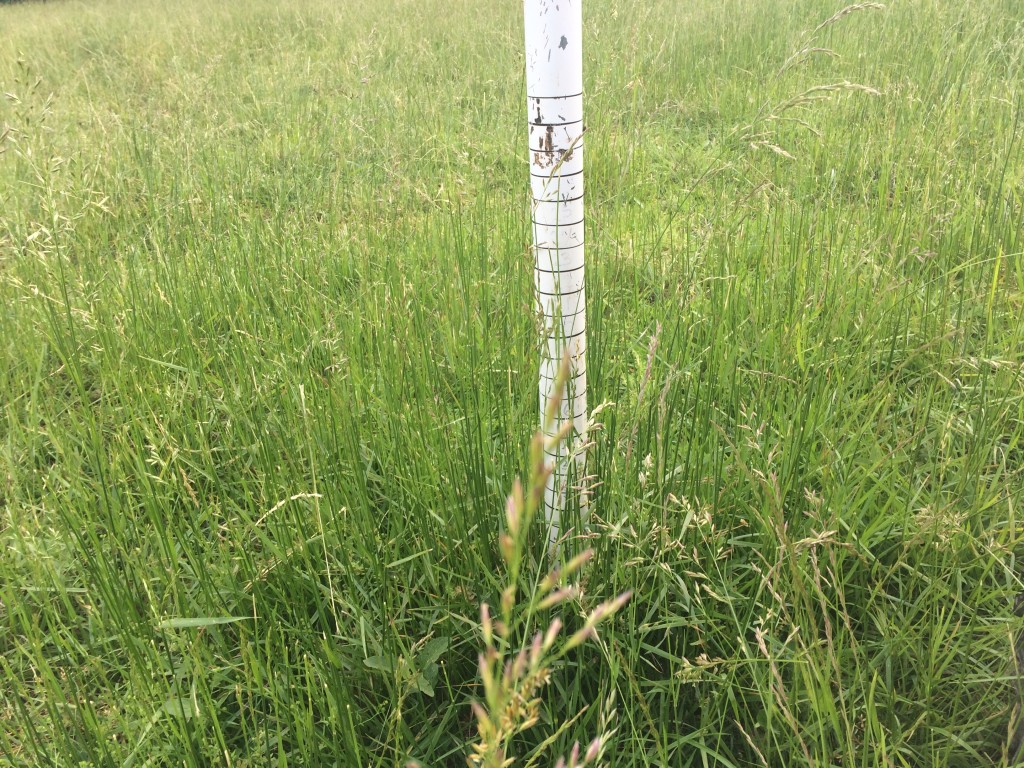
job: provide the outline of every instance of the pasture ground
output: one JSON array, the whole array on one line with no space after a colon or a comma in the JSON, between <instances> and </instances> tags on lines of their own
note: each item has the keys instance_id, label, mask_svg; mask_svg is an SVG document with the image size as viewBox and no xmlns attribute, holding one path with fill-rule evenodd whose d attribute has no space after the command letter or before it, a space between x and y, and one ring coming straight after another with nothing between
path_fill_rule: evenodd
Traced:
<instances>
[{"instance_id":1,"label":"pasture ground","mask_svg":"<svg viewBox=\"0 0 1024 768\"><path fill-rule=\"evenodd\" d=\"M213 3L101 0L0 6L0 537L0 764L72 766L457 766L477 738L469 701L478 695L479 602L498 603L505 577L497 544L507 492L524 467L537 407L520 3L408 0ZM900 0L829 19L842 5L822 0L591 0L586 6L589 365L592 405L605 402L590 459L595 482L589 533L565 548L594 547L578 596L559 611L570 629L599 602L632 588L630 604L553 669L537 725L512 743L517 765L550 734L558 734L540 766L599 733L615 707L605 761L612 766L1008 766L1017 698L1014 650L1024 494L1024 92L1024 6L1017 0Z\"/></svg>"}]
</instances>

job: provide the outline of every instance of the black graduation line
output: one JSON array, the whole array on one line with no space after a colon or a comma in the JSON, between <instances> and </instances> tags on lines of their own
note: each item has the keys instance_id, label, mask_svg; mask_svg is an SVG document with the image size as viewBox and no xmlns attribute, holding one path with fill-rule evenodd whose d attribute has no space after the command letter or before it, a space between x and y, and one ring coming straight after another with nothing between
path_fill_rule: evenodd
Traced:
<instances>
[{"instance_id":1,"label":"black graduation line","mask_svg":"<svg viewBox=\"0 0 1024 768\"><path fill-rule=\"evenodd\" d=\"M547 378L541 376L542 382L548 384L553 383L556 379ZM579 384L581 376L577 376L570 380L574 384ZM584 394L578 391L573 399L582 399L580 395ZM547 393L547 389L544 396L546 400L550 399L552 395Z\"/></svg>"},{"instance_id":2,"label":"black graduation line","mask_svg":"<svg viewBox=\"0 0 1024 768\"><path fill-rule=\"evenodd\" d=\"M551 380L551 376L544 375L543 370L545 365L550 365L556 368L561 365L562 357L553 357L546 354L542 354L540 360L542 364L540 375L547 380ZM587 351L585 349L570 356L570 358L575 360L585 366L587 357ZM581 368L576 371L578 372L571 374L576 378L578 378L586 373L585 368Z\"/></svg>"},{"instance_id":3,"label":"black graduation line","mask_svg":"<svg viewBox=\"0 0 1024 768\"><path fill-rule=\"evenodd\" d=\"M555 355L546 351L541 354L542 357L550 362L561 362L562 354L568 350L562 348L559 353ZM563 339L568 339L569 337L565 336L561 336L556 339L552 336L549 336L547 340L559 341ZM577 350L572 356L578 357L582 356L581 350ZM584 349L584 353L588 350Z\"/></svg>"},{"instance_id":4,"label":"black graduation line","mask_svg":"<svg viewBox=\"0 0 1024 768\"><path fill-rule=\"evenodd\" d=\"M586 121L582 118L578 120L559 122L536 122L535 120L531 120L529 124L534 127L563 127L571 125L580 124L584 123Z\"/></svg>"},{"instance_id":5,"label":"black graduation line","mask_svg":"<svg viewBox=\"0 0 1024 768\"><path fill-rule=\"evenodd\" d=\"M538 226L574 226L578 224L582 224L587 219L581 219L578 221L567 221L564 223L560 222L560 221L553 224L548 224L543 221L539 221L534 218L530 218L530 221L534 222Z\"/></svg>"},{"instance_id":6,"label":"black graduation line","mask_svg":"<svg viewBox=\"0 0 1024 768\"><path fill-rule=\"evenodd\" d=\"M579 462L579 455L574 453L567 447L556 453L552 453L545 449L545 455L551 464L559 464L558 459L566 460L573 456ZM556 471L560 469L556 467L557 470L552 474L564 479L570 470L566 469L561 469L561 471ZM542 430L542 434L547 438L554 438L558 433L547 433Z\"/></svg>"},{"instance_id":7,"label":"black graduation line","mask_svg":"<svg viewBox=\"0 0 1024 768\"><path fill-rule=\"evenodd\" d=\"M545 455L550 459L567 459L575 455L568 448L564 448L560 452L552 453L545 449ZM542 430L542 434L547 438L554 438L558 433L549 433ZM558 473L560 477L565 477L565 471Z\"/></svg>"},{"instance_id":8,"label":"black graduation line","mask_svg":"<svg viewBox=\"0 0 1024 768\"><path fill-rule=\"evenodd\" d=\"M536 288L535 289L536 293L543 296L558 296L565 298L573 295L577 295L584 292L585 288L585 282L580 288L563 292L562 291L552 292L542 291Z\"/></svg>"},{"instance_id":9,"label":"black graduation line","mask_svg":"<svg viewBox=\"0 0 1024 768\"><path fill-rule=\"evenodd\" d=\"M584 243L579 243L569 246L534 246L535 249L539 251L553 251L557 253L563 251L570 251L574 248L583 248Z\"/></svg>"},{"instance_id":10,"label":"black graduation line","mask_svg":"<svg viewBox=\"0 0 1024 768\"><path fill-rule=\"evenodd\" d=\"M582 241L569 246L534 246L535 250L542 251L554 252L555 256L560 259L563 255L562 251L570 251L579 248L583 248L587 243L587 241ZM557 268L553 270L549 269L545 271L571 272L574 269L578 269L584 265L582 263L579 267L575 266L570 269L559 269ZM539 260L546 258L543 255ZM547 261L552 261L549 257Z\"/></svg>"},{"instance_id":11,"label":"black graduation line","mask_svg":"<svg viewBox=\"0 0 1024 768\"><path fill-rule=\"evenodd\" d=\"M554 337L556 341L561 340L567 341L577 337L585 333L585 329L577 333L571 334L565 333L563 327L563 331L556 338L554 335L547 337L550 339ZM560 363L560 358L557 359L548 357L546 359L552 360ZM571 317L575 317L584 313L577 313L578 314Z\"/></svg>"},{"instance_id":12,"label":"black graduation line","mask_svg":"<svg viewBox=\"0 0 1024 768\"><path fill-rule=\"evenodd\" d=\"M584 247L582 246L586 243L583 242L572 245L551 247L549 246L534 246L535 251L546 251L559 253L565 251L569 251L574 249ZM572 271L571 269L566 271Z\"/></svg>"},{"instance_id":13,"label":"black graduation line","mask_svg":"<svg viewBox=\"0 0 1024 768\"><path fill-rule=\"evenodd\" d=\"M561 365L562 355L556 357L546 353L542 353L540 357L542 363L549 363L557 367ZM570 357L579 360L583 360L585 365L587 349L578 351L574 354L570 354ZM571 375L577 378L586 372L583 370L579 370ZM562 349L563 353L569 350ZM543 375L543 370L540 374ZM550 379L551 377L545 377Z\"/></svg>"},{"instance_id":14,"label":"black graduation line","mask_svg":"<svg viewBox=\"0 0 1024 768\"><path fill-rule=\"evenodd\" d=\"M568 459L574 457L579 460L578 455L574 453L567 447L554 453L545 448L545 454L547 458L552 460L563 459ZM567 472L572 470L563 470L553 473L562 478L566 477ZM556 433L549 433L543 432L544 436L550 438L555 437ZM553 461L550 463L558 465L561 462ZM556 465L556 470L560 469Z\"/></svg>"},{"instance_id":15,"label":"black graduation line","mask_svg":"<svg viewBox=\"0 0 1024 768\"><path fill-rule=\"evenodd\" d=\"M577 309L576 311L568 313L560 313L563 320L577 317L577 316L585 314L585 308L583 309ZM550 317L551 319L555 319L554 316L545 315L546 318Z\"/></svg>"},{"instance_id":16,"label":"black graduation line","mask_svg":"<svg viewBox=\"0 0 1024 768\"><path fill-rule=\"evenodd\" d=\"M536 174L531 171L531 176L535 178L548 179L564 179L583 174L583 170L571 173L560 173L556 174L552 173L544 174Z\"/></svg>"},{"instance_id":17,"label":"black graduation line","mask_svg":"<svg viewBox=\"0 0 1024 768\"><path fill-rule=\"evenodd\" d=\"M565 340L577 338L585 334L586 330L585 329L577 333L571 334L559 334L553 337L559 340ZM573 317L580 314L584 314L583 312L579 312L572 315Z\"/></svg>"},{"instance_id":18,"label":"black graduation line","mask_svg":"<svg viewBox=\"0 0 1024 768\"><path fill-rule=\"evenodd\" d=\"M534 146L530 144L529 149L533 152L541 152L548 154L562 153L563 155L571 150L582 149L584 146L584 141L576 139L569 147L562 148L560 147L554 147L547 149L542 146ZM568 162L567 160L561 161L559 162Z\"/></svg>"},{"instance_id":19,"label":"black graduation line","mask_svg":"<svg viewBox=\"0 0 1024 768\"><path fill-rule=\"evenodd\" d=\"M537 174L530 172L534 179L542 179L545 183L546 189L552 181L556 184L560 184L563 179L567 180L574 176L580 175L583 171L578 171L570 173L558 174L547 173L545 174ZM571 183L576 183L574 182L565 181L567 186ZM533 166L532 160L529 164ZM531 190L533 188L531 184Z\"/></svg>"},{"instance_id":20,"label":"black graduation line","mask_svg":"<svg viewBox=\"0 0 1024 768\"><path fill-rule=\"evenodd\" d=\"M566 318L572 317L583 313L583 309L572 309L572 311L565 311L561 313ZM560 293L556 293L552 294L548 293L543 295L556 296L561 295ZM537 289L535 285L535 292L540 293ZM580 291L570 291L573 293L577 293Z\"/></svg>"},{"instance_id":21,"label":"black graduation line","mask_svg":"<svg viewBox=\"0 0 1024 768\"><path fill-rule=\"evenodd\" d=\"M544 374L543 369L545 365L549 365L553 367L560 367L561 363L561 358L554 358L542 355L541 360L541 369L538 375L546 382L555 381L554 377ZM577 361L577 365L583 367L577 367L572 375L573 380L577 380L586 375L586 351L584 350L582 354L570 357Z\"/></svg>"},{"instance_id":22,"label":"black graduation line","mask_svg":"<svg viewBox=\"0 0 1024 768\"><path fill-rule=\"evenodd\" d=\"M547 100L554 100L576 98L584 95L584 92L566 95L552 96L547 96L527 95L527 100L532 99L536 100L540 99Z\"/></svg>"},{"instance_id":23,"label":"black graduation line","mask_svg":"<svg viewBox=\"0 0 1024 768\"><path fill-rule=\"evenodd\" d=\"M561 205L576 202L584 199L586 194L582 193L571 197L545 198L531 198L534 205L534 212L541 204L554 204Z\"/></svg>"},{"instance_id":24,"label":"black graduation line","mask_svg":"<svg viewBox=\"0 0 1024 768\"><path fill-rule=\"evenodd\" d=\"M532 201L536 204L545 203L552 203L569 202L581 199L586 195L583 193L571 198L565 197L552 198L544 197L531 197ZM558 189L556 189L556 193L561 194L560 184Z\"/></svg>"},{"instance_id":25,"label":"black graduation line","mask_svg":"<svg viewBox=\"0 0 1024 768\"><path fill-rule=\"evenodd\" d=\"M537 204L548 203L563 204L577 201L583 199L585 195L581 194L571 198L547 199L543 199L533 198L533 202Z\"/></svg>"},{"instance_id":26,"label":"black graduation line","mask_svg":"<svg viewBox=\"0 0 1024 768\"><path fill-rule=\"evenodd\" d=\"M548 270L538 269L537 271L545 272L543 273L547 274L552 274L556 273L567 274L580 271L585 269L585 265L580 265L579 267L575 267L571 269L557 270Z\"/></svg>"},{"instance_id":27,"label":"black graduation line","mask_svg":"<svg viewBox=\"0 0 1024 768\"><path fill-rule=\"evenodd\" d=\"M542 375L538 377L542 380L542 382L549 384L557 380L552 378L545 377ZM571 380L574 381L578 381L580 377L578 376ZM545 399L550 399L550 395L545 395Z\"/></svg>"},{"instance_id":28,"label":"black graduation line","mask_svg":"<svg viewBox=\"0 0 1024 768\"><path fill-rule=\"evenodd\" d=\"M568 412L562 414L558 414L558 419L563 422L568 420L571 418L574 420L587 415L586 403L582 403L582 408L577 412L577 408L574 408L571 417ZM578 397L574 399L574 405L577 400L585 400L585 397Z\"/></svg>"},{"instance_id":29,"label":"black graduation line","mask_svg":"<svg viewBox=\"0 0 1024 768\"><path fill-rule=\"evenodd\" d=\"M563 424L570 419L574 421L579 418L586 416L586 411L578 414L574 414L571 418L568 414L563 415L559 414L558 418ZM548 436L553 436L552 434L544 432ZM545 448L545 452L549 451L549 449ZM549 453L548 455L553 455Z\"/></svg>"},{"instance_id":30,"label":"black graduation line","mask_svg":"<svg viewBox=\"0 0 1024 768\"><path fill-rule=\"evenodd\" d=\"M575 419L580 418L586 415L585 409L583 413L575 414L572 418L572 420L575 421ZM563 423L570 420L568 416L563 417L559 417L562 422ZM558 454L554 454L548 453L549 456L554 456ZM546 435L549 436L554 436L552 435ZM566 453L562 455L567 455Z\"/></svg>"},{"instance_id":31,"label":"black graduation line","mask_svg":"<svg viewBox=\"0 0 1024 768\"><path fill-rule=\"evenodd\" d=\"M536 118L529 120L529 126L533 128L542 127L564 127L574 125L579 125L583 126L585 123L585 119L582 115L580 118L572 120L566 120L562 114L557 115L559 120L537 122Z\"/></svg>"},{"instance_id":32,"label":"black graduation line","mask_svg":"<svg viewBox=\"0 0 1024 768\"><path fill-rule=\"evenodd\" d=\"M560 458L566 459L575 455L569 448L558 448L557 446L554 453L549 449L545 447L544 452L546 456L553 459ZM547 437L554 437L556 433L552 433L542 432ZM564 421L568 421L567 417ZM563 478L566 475L562 474Z\"/></svg>"},{"instance_id":33,"label":"black graduation line","mask_svg":"<svg viewBox=\"0 0 1024 768\"><path fill-rule=\"evenodd\" d=\"M541 353L541 359L546 362L556 363L560 364L561 360L561 354L557 358L549 354L548 355L546 350ZM588 349L584 346L582 349L578 349L570 355L576 359L580 359L585 361ZM566 350L562 350L564 353Z\"/></svg>"},{"instance_id":34,"label":"black graduation line","mask_svg":"<svg viewBox=\"0 0 1024 768\"><path fill-rule=\"evenodd\" d=\"M578 401L587 399L587 392L578 392L572 399L573 403ZM544 401L546 405L554 394L552 391L545 390L544 395ZM582 413L577 413L578 409L573 409L572 413L576 416L583 416L586 412L586 408ZM551 379L547 379L541 382L541 383L549 387L551 386ZM583 406L587 406L585 402Z\"/></svg>"},{"instance_id":35,"label":"black graduation line","mask_svg":"<svg viewBox=\"0 0 1024 768\"><path fill-rule=\"evenodd\" d=\"M585 315L585 308L578 308L570 312L561 312L563 327L566 320L570 320L571 323L575 323L577 318L582 315ZM570 302L564 302L556 300L560 304L567 304ZM578 307L580 306L580 302L577 300L576 305ZM551 317L552 321L556 319L555 317ZM583 293L583 291L579 291L578 293Z\"/></svg>"},{"instance_id":36,"label":"black graduation line","mask_svg":"<svg viewBox=\"0 0 1024 768\"><path fill-rule=\"evenodd\" d=\"M554 299L564 306L571 303L574 297L578 304L581 297L585 292L585 286L577 290L573 290L562 293L555 293L543 292L535 289L535 291L540 297L544 297L544 300L549 302ZM562 313L564 318L574 318L579 315L583 314L583 310L577 310L567 314Z\"/></svg>"},{"instance_id":37,"label":"black graduation line","mask_svg":"<svg viewBox=\"0 0 1024 768\"><path fill-rule=\"evenodd\" d=\"M551 246L539 245L534 247L557 251L578 246L583 242L571 237L567 232L565 239L571 239L574 241L573 245L559 245ZM545 224L535 225L542 227L565 228L577 226L583 222L577 222L573 224ZM561 239L559 233L555 233L556 238L556 242Z\"/></svg>"},{"instance_id":38,"label":"black graduation line","mask_svg":"<svg viewBox=\"0 0 1024 768\"><path fill-rule=\"evenodd\" d=\"M574 421L579 418L587 416L585 408L582 412L578 413L574 411L572 417L568 413L562 414L558 414L558 420L563 423L570 420L570 419Z\"/></svg>"},{"instance_id":39,"label":"black graduation line","mask_svg":"<svg viewBox=\"0 0 1024 768\"><path fill-rule=\"evenodd\" d=\"M550 364L554 367L561 366L562 354L557 357L542 353L541 356L541 362ZM569 356L577 361L582 360L584 367L586 364L586 349ZM571 375L577 378L585 373L585 369L579 369ZM547 379L551 380L553 376L544 376L542 369L540 375ZM561 350L565 352L569 350Z\"/></svg>"},{"instance_id":40,"label":"black graduation line","mask_svg":"<svg viewBox=\"0 0 1024 768\"><path fill-rule=\"evenodd\" d=\"M557 356L557 361L554 353L550 353L544 352L542 355L543 359L556 362L560 361L562 354L565 350L564 349L559 352ZM584 345L582 349L576 349L573 355L577 357L585 354L587 350L584 341ZM546 349L550 347L550 345L545 345ZM553 339L556 341L558 339Z\"/></svg>"},{"instance_id":41,"label":"black graduation line","mask_svg":"<svg viewBox=\"0 0 1024 768\"><path fill-rule=\"evenodd\" d=\"M577 244L572 246L563 246L559 248L547 248L547 250L560 251L565 251L585 245L585 241L582 241ZM538 271L542 271L552 273L564 271L572 271L578 269L575 267L564 270L560 267L545 270L539 267L535 267ZM559 258L559 264L560 262L560 256Z\"/></svg>"},{"instance_id":42,"label":"black graduation line","mask_svg":"<svg viewBox=\"0 0 1024 768\"><path fill-rule=\"evenodd\" d=\"M580 194L570 198L559 198L555 199L547 198L541 198L533 197L532 200L536 206L543 204L562 204L576 201L585 198L585 193Z\"/></svg>"},{"instance_id":43,"label":"black graduation line","mask_svg":"<svg viewBox=\"0 0 1024 768\"><path fill-rule=\"evenodd\" d=\"M581 309L574 309L570 312L562 310L558 312L560 313L563 325L568 318L574 323L576 318L587 312L586 308ZM536 292L542 296L570 296L574 293L583 293L583 291L573 291L567 294L547 293ZM546 313L545 311L544 316L551 319L555 319L555 315Z\"/></svg>"},{"instance_id":44,"label":"black graduation line","mask_svg":"<svg viewBox=\"0 0 1024 768\"><path fill-rule=\"evenodd\" d=\"M569 270L551 269L543 269L536 266L535 270L547 274L559 274L563 272L570 272L577 271L584 268L583 266L575 268Z\"/></svg>"},{"instance_id":45,"label":"black graduation line","mask_svg":"<svg viewBox=\"0 0 1024 768\"><path fill-rule=\"evenodd\" d=\"M571 450L568 446L564 447L560 445L555 447L554 452L547 448L544 449L546 456L552 459L567 459L574 456L578 462L582 457L577 453ZM565 477L565 469L558 475L563 478ZM543 433L548 437L554 437L554 434ZM557 464L562 462L553 462ZM570 435L574 434L570 431ZM573 430L578 433L579 431Z\"/></svg>"},{"instance_id":46,"label":"black graduation line","mask_svg":"<svg viewBox=\"0 0 1024 768\"><path fill-rule=\"evenodd\" d=\"M542 204L556 204L561 205L583 200L585 196L583 193L572 197L562 197L554 199L550 198L532 198L532 202L534 203L534 210Z\"/></svg>"},{"instance_id":47,"label":"black graduation line","mask_svg":"<svg viewBox=\"0 0 1024 768\"><path fill-rule=\"evenodd\" d=\"M554 437L558 432L550 432L544 431L543 426L541 430L546 437ZM565 416L560 416L563 423L570 420L570 418L567 413ZM581 417L586 414L577 414L573 419Z\"/></svg>"}]
</instances>

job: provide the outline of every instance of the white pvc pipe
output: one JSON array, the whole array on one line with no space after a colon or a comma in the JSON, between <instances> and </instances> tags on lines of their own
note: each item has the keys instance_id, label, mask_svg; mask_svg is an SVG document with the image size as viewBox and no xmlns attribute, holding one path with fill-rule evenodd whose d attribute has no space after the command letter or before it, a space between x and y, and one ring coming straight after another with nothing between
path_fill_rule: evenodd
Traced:
<instances>
[{"instance_id":1,"label":"white pvc pipe","mask_svg":"<svg viewBox=\"0 0 1024 768\"><path fill-rule=\"evenodd\" d=\"M554 435L570 419L575 427L569 439L547 453L553 470L545 492L546 515L552 543L559 537L561 520L573 477L579 482L584 456L577 448L584 443L587 415L584 261L582 15L581 0L524 0L527 114L528 118L536 297L544 322L540 361L540 410L543 417L553 393L552 386L565 352L570 356L570 375L556 423L546 430Z\"/></svg>"}]
</instances>

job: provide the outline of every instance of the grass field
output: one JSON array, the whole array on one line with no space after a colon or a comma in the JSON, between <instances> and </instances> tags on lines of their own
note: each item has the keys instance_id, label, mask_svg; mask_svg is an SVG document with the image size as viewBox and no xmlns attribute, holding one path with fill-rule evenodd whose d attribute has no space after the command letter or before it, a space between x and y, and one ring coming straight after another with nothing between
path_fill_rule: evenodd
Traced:
<instances>
[{"instance_id":1,"label":"grass field","mask_svg":"<svg viewBox=\"0 0 1024 768\"><path fill-rule=\"evenodd\" d=\"M527 446L537 423L537 359L527 182L521 4L447 0L176 2L101 0L0 5L0 582L0 766L461 766L479 737L470 701L482 698L480 602L498 605L510 576L498 548L513 479L528 472ZM578 576L582 592L552 611L524 611L509 629L510 651L557 615L574 632L597 605L630 589L633 597L591 640L553 661L535 725L509 742L515 766L546 765L607 730L603 762L611 766L1012 766L1017 680L1014 658L1024 501L1024 6L1017 0L899 0L838 15L842 0L589 0L586 6L589 364L592 406L604 402L589 461L596 480L589 522L563 551L595 551ZM543 532L534 529L524 552L522 595L545 573Z\"/></svg>"}]
</instances>

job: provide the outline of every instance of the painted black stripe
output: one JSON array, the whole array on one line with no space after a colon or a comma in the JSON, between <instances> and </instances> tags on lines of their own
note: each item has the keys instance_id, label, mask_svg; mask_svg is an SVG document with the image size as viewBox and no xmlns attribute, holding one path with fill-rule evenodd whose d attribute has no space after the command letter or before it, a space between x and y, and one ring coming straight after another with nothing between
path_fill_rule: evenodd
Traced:
<instances>
[{"instance_id":1,"label":"painted black stripe","mask_svg":"<svg viewBox=\"0 0 1024 768\"><path fill-rule=\"evenodd\" d=\"M585 329L577 333L571 334L566 334L562 333L557 335L552 335L547 338L554 338L557 340L567 340L577 338L586 334L586 330ZM575 314L581 314L580 312Z\"/></svg>"},{"instance_id":2,"label":"painted black stripe","mask_svg":"<svg viewBox=\"0 0 1024 768\"><path fill-rule=\"evenodd\" d=\"M556 379L552 377L546 377L542 375L539 377L540 381L547 383L554 382ZM569 380L570 383L575 382L579 382L582 377L576 377Z\"/></svg>"},{"instance_id":3,"label":"painted black stripe","mask_svg":"<svg viewBox=\"0 0 1024 768\"><path fill-rule=\"evenodd\" d=\"M584 199L584 195L579 195L579 196L570 198L548 199L543 199L533 198L533 202L538 203L552 203L561 204L573 202Z\"/></svg>"},{"instance_id":4,"label":"painted black stripe","mask_svg":"<svg viewBox=\"0 0 1024 768\"><path fill-rule=\"evenodd\" d=\"M581 242L573 245L552 247L550 246L538 246L534 245L533 247L536 252L541 250L549 252L555 252L556 254L582 247L585 244Z\"/></svg>"},{"instance_id":5,"label":"painted black stripe","mask_svg":"<svg viewBox=\"0 0 1024 768\"><path fill-rule=\"evenodd\" d=\"M572 159L563 159L565 154L571 151L575 152L575 150L584 148L585 141L580 140L576 140L566 147L554 147L551 149L546 149L542 146L535 146L530 144L529 148L531 152L538 153L543 153L549 155L561 154L563 156L558 160L562 162L568 162Z\"/></svg>"},{"instance_id":6,"label":"painted black stripe","mask_svg":"<svg viewBox=\"0 0 1024 768\"><path fill-rule=\"evenodd\" d=\"M585 266L581 266L570 269L560 270L553 270L555 272L559 272L564 274L568 274L581 271L585 269ZM538 270L549 274L553 273L553 271L545 270Z\"/></svg>"},{"instance_id":7,"label":"painted black stripe","mask_svg":"<svg viewBox=\"0 0 1024 768\"><path fill-rule=\"evenodd\" d=\"M583 95L583 91L575 94L554 96L540 96L528 94L527 97L528 100L532 99L535 100L541 99L542 100L561 100L573 98L576 98Z\"/></svg>"},{"instance_id":8,"label":"painted black stripe","mask_svg":"<svg viewBox=\"0 0 1024 768\"><path fill-rule=\"evenodd\" d=\"M569 313L562 313L560 317L564 320L571 318L574 318L580 315L585 314L585 308ZM556 319L555 316L547 315L545 313L544 318Z\"/></svg>"},{"instance_id":9,"label":"painted black stripe","mask_svg":"<svg viewBox=\"0 0 1024 768\"><path fill-rule=\"evenodd\" d=\"M562 356L556 357L550 357L543 349L539 358L542 364L542 370L545 366L549 365L557 370L561 366ZM577 360L584 360L584 368L573 374L575 379L586 374L585 362L587 350L584 346L584 349L573 354L570 354L570 358ZM563 352L570 351L567 344ZM550 380L552 376L548 376L544 379Z\"/></svg>"},{"instance_id":10,"label":"painted black stripe","mask_svg":"<svg viewBox=\"0 0 1024 768\"><path fill-rule=\"evenodd\" d=\"M531 218L532 223L537 226L554 227L569 227L578 225L584 223L585 219L581 219L577 221L569 222L546 223L535 221L537 220Z\"/></svg>"},{"instance_id":11,"label":"painted black stripe","mask_svg":"<svg viewBox=\"0 0 1024 768\"><path fill-rule=\"evenodd\" d=\"M546 179L563 179L570 178L575 176L582 175L583 171L581 171L570 173L562 173L536 174L531 171L531 176L535 178Z\"/></svg>"},{"instance_id":12,"label":"painted black stripe","mask_svg":"<svg viewBox=\"0 0 1024 768\"><path fill-rule=\"evenodd\" d=\"M563 298L581 294L585 289L585 285L577 289L565 292L548 292L537 290L536 291L539 295L546 296L559 296ZM573 314L579 314L578 312Z\"/></svg>"},{"instance_id":13,"label":"painted black stripe","mask_svg":"<svg viewBox=\"0 0 1024 768\"><path fill-rule=\"evenodd\" d=\"M549 293L549 292L536 291L537 295L549 302L553 299L557 299L564 306L572 303L574 298L578 303L586 288L579 288L581 289L564 292ZM563 314L564 318L574 317L582 313L582 310L578 310L569 314Z\"/></svg>"},{"instance_id":14,"label":"painted black stripe","mask_svg":"<svg viewBox=\"0 0 1024 768\"><path fill-rule=\"evenodd\" d=\"M574 421L579 418L588 416L588 410L585 409L578 413L574 413L571 417L567 415L563 417L559 417L559 421L563 423L569 421ZM545 449L545 455L550 458L568 458L570 455L570 451L566 449L556 453L552 453ZM554 437L554 434L544 433L546 437Z\"/></svg>"},{"instance_id":15,"label":"painted black stripe","mask_svg":"<svg viewBox=\"0 0 1024 768\"><path fill-rule=\"evenodd\" d=\"M585 268L583 267L574 268L570 270L554 269L543 269L535 266L535 271L542 272L546 274L555 274L565 272L573 272Z\"/></svg>"},{"instance_id":16,"label":"painted black stripe","mask_svg":"<svg viewBox=\"0 0 1024 768\"><path fill-rule=\"evenodd\" d=\"M573 400L580 399L582 398L583 392L579 385L580 383L580 377L576 377L569 380L568 383L575 393ZM543 383L550 383L556 380L544 377L540 377ZM546 391L545 395L545 399L549 399L553 393Z\"/></svg>"},{"instance_id":17,"label":"painted black stripe","mask_svg":"<svg viewBox=\"0 0 1024 768\"><path fill-rule=\"evenodd\" d=\"M574 410L572 418L578 418L586 415L588 409L584 408L578 411ZM559 416L559 420L567 420L570 418L568 414L563 415L565 416ZM584 399L581 394L573 398L573 400L580 400ZM548 400L552 399L549 396Z\"/></svg>"},{"instance_id":18,"label":"painted black stripe","mask_svg":"<svg viewBox=\"0 0 1024 768\"><path fill-rule=\"evenodd\" d=\"M545 456L548 463L557 465L559 460L567 460L574 456L578 461L578 454L574 454L567 444L560 448L556 448L554 453L545 448ZM584 411L571 417L567 416L560 419L562 423L574 421L578 418L586 418L588 414L585 409ZM564 471L562 473L554 472L553 475L563 480L567 477ZM545 438L552 438L556 435L541 431ZM569 437L566 442L571 442L575 434L571 431Z\"/></svg>"},{"instance_id":19,"label":"painted black stripe","mask_svg":"<svg viewBox=\"0 0 1024 768\"><path fill-rule=\"evenodd\" d=\"M534 120L529 121L528 125L535 127L563 127L580 124L586 122L582 119L578 120L559 122L538 122Z\"/></svg>"}]
</instances>

